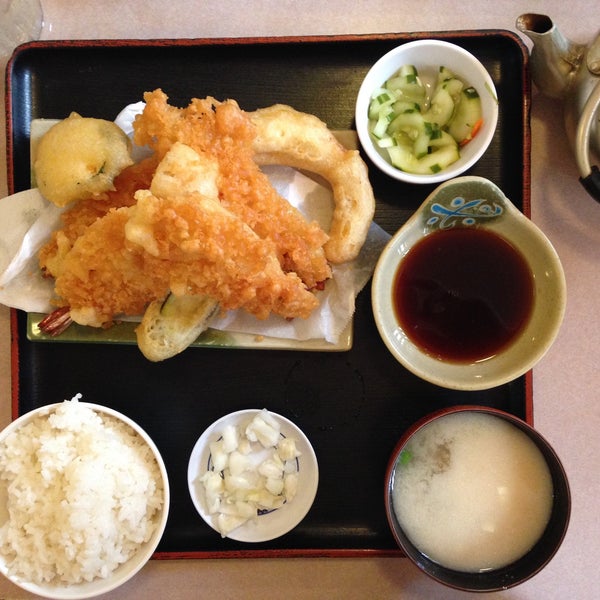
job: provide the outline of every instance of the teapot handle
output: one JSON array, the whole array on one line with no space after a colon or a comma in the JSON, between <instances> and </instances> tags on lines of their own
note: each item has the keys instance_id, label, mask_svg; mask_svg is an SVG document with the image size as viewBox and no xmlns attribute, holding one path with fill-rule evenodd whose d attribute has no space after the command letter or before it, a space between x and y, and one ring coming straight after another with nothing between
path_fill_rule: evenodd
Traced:
<instances>
[{"instance_id":1,"label":"teapot handle","mask_svg":"<svg viewBox=\"0 0 600 600\"><path fill-rule=\"evenodd\" d=\"M592 91L585 104L579 120L575 140L575 148L576 160L580 175L580 181L588 193L595 199L600 202L600 170L597 165L590 166L590 160L589 155L591 128L594 121L597 110L600 105L600 82L598 82Z\"/></svg>"}]
</instances>

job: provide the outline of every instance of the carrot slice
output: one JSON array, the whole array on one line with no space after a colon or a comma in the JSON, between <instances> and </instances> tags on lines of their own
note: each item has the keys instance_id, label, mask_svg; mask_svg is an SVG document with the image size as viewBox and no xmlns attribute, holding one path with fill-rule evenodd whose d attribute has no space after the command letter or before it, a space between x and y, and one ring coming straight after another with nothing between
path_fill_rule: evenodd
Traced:
<instances>
[{"instance_id":1,"label":"carrot slice","mask_svg":"<svg viewBox=\"0 0 600 600\"><path fill-rule=\"evenodd\" d=\"M468 143L477 135L481 128L483 124L483 119L481 118L477 120L472 129L470 135L463 139L459 144L459 146L463 147L464 146Z\"/></svg>"}]
</instances>

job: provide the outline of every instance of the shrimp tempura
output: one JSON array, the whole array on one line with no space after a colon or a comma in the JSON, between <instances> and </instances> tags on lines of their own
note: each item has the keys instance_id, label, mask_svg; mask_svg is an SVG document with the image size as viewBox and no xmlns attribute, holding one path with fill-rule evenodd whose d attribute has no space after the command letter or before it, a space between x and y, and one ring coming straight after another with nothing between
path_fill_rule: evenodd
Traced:
<instances>
[{"instance_id":1,"label":"shrimp tempura","mask_svg":"<svg viewBox=\"0 0 600 600\"><path fill-rule=\"evenodd\" d=\"M62 271L56 281L56 291L70 308L72 319L80 324L98 326L108 325L119 314L140 315L151 301L163 299L170 292L179 295L202 295L214 298L223 310L242 308L262 320L272 312L286 318L307 317L319 302L295 273L284 273L278 261L274 243L268 239L262 239L238 217L224 208L218 198L216 162L205 154L200 154L177 143L159 165L150 189L136 192L136 205L112 210L87 228L64 258ZM192 191L196 186L201 192Z\"/></svg>"},{"instance_id":2,"label":"shrimp tempura","mask_svg":"<svg viewBox=\"0 0 600 600\"><path fill-rule=\"evenodd\" d=\"M134 141L140 145L149 145L162 158L175 142L182 142L197 151L215 157L219 164L219 179L220 201L227 210L241 218L260 238L270 240L274 243L279 261L284 271L296 272L310 290L331 277L331 271L323 247L329 237L316 222L307 222L303 215L276 192L255 161L253 144L256 134L256 130L249 117L233 99L220 103L213 98L193 99L187 107L182 109L169 105L167 96L159 89L144 95L146 105L142 114L137 116L134 125Z\"/></svg>"}]
</instances>

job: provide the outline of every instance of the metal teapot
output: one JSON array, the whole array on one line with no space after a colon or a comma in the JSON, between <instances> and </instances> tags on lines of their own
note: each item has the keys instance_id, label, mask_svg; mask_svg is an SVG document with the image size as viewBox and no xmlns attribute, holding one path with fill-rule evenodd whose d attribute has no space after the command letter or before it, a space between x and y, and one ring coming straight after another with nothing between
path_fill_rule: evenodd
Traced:
<instances>
[{"instance_id":1,"label":"metal teapot","mask_svg":"<svg viewBox=\"0 0 600 600\"><path fill-rule=\"evenodd\" d=\"M516 22L517 29L530 38L534 44L531 54L531 67L532 79L541 92L552 97L563 99L566 131L574 150L581 183L592 197L600 202L600 171L596 165L590 166L590 154L594 153L596 157L600 156L600 131L598 110L600 106L600 35L588 46L567 40L548 16L534 13L520 15Z\"/></svg>"}]
</instances>

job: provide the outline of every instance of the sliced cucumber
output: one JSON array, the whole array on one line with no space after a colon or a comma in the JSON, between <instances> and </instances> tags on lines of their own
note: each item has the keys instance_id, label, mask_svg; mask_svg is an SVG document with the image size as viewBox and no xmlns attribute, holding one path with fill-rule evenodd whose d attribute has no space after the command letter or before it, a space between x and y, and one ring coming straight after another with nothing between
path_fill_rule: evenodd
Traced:
<instances>
[{"instance_id":1,"label":"sliced cucumber","mask_svg":"<svg viewBox=\"0 0 600 600\"><path fill-rule=\"evenodd\" d=\"M390 161L393 166L403 171L409 172L413 172L414 164L417 160L412 150L408 147L403 145L399 145L388 148L388 150Z\"/></svg>"},{"instance_id":2,"label":"sliced cucumber","mask_svg":"<svg viewBox=\"0 0 600 600\"><path fill-rule=\"evenodd\" d=\"M413 147L413 153L418 160L430 153L431 149L430 143L431 141L431 137L429 133L423 130L415 140Z\"/></svg>"},{"instance_id":3,"label":"sliced cucumber","mask_svg":"<svg viewBox=\"0 0 600 600\"><path fill-rule=\"evenodd\" d=\"M437 133L440 134L435 136L430 136L430 140L429 144L431 148L440 148L444 146L452 145L456 146L456 142L450 134L445 131L437 129Z\"/></svg>"},{"instance_id":4,"label":"sliced cucumber","mask_svg":"<svg viewBox=\"0 0 600 600\"><path fill-rule=\"evenodd\" d=\"M434 174L444 169L459 158L458 144L454 143L451 145L447 145L440 148L431 153L419 158L405 146L399 145L388 149L392 165L404 171L416 174Z\"/></svg>"},{"instance_id":5,"label":"sliced cucumber","mask_svg":"<svg viewBox=\"0 0 600 600\"><path fill-rule=\"evenodd\" d=\"M451 120L455 110L455 104L449 92L444 87L440 87L434 94L429 108L423 116L425 121L438 124L438 126L443 127Z\"/></svg>"},{"instance_id":6,"label":"sliced cucumber","mask_svg":"<svg viewBox=\"0 0 600 600\"><path fill-rule=\"evenodd\" d=\"M377 119L381 110L387 106L391 106L396 100L395 95L390 93L388 90L382 89L376 92L372 97L369 107L369 119Z\"/></svg>"},{"instance_id":7,"label":"sliced cucumber","mask_svg":"<svg viewBox=\"0 0 600 600\"><path fill-rule=\"evenodd\" d=\"M399 100L393 103L393 109L396 114L416 112L421 112L421 106L417 103L404 100Z\"/></svg>"},{"instance_id":8,"label":"sliced cucumber","mask_svg":"<svg viewBox=\"0 0 600 600\"><path fill-rule=\"evenodd\" d=\"M441 65L439 68L437 81L437 85L440 85L448 81L456 78L455 74L449 69L445 66Z\"/></svg>"},{"instance_id":9,"label":"sliced cucumber","mask_svg":"<svg viewBox=\"0 0 600 600\"><path fill-rule=\"evenodd\" d=\"M412 112L410 113L402 113L394 118L389 124L387 132L391 135L401 131L407 134L410 138L414 140L424 128L424 116L419 112Z\"/></svg>"},{"instance_id":10,"label":"sliced cucumber","mask_svg":"<svg viewBox=\"0 0 600 600\"><path fill-rule=\"evenodd\" d=\"M382 111L379 116L377 120L373 126L371 131L373 136L378 139L381 139L388 136L388 128L392 119L394 119L395 113L391 111Z\"/></svg>"},{"instance_id":11,"label":"sliced cucumber","mask_svg":"<svg viewBox=\"0 0 600 600\"><path fill-rule=\"evenodd\" d=\"M417 68L413 65L404 65L400 67L399 71L399 75L401 76L417 78L418 76L418 72Z\"/></svg>"},{"instance_id":12,"label":"sliced cucumber","mask_svg":"<svg viewBox=\"0 0 600 600\"><path fill-rule=\"evenodd\" d=\"M474 128L481 122L482 116L481 100L476 90L471 87L467 87L461 92L460 99L453 119L449 126L448 131L456 141L460 144L464 143L472 138L474 132Z\"/></svg>"},{"instance_id":13,"label":"sliced cucumber","mask_svg":"<svg viewBox=\"0 0 600 600\"><path fill-rule=\"evenodd\" d=\"M414 153L417 158L421 158L430 153L436 148L449 144L455 144L453 138L444 132L434 123L430 123L426 122L423 130L415 140L413 148Z\"/></svg>"},{"instance_id":14,"label":"sliced cucumber","mask_svg":"<svg viewBox=\"0 0 600 600\"><path fill-rule=\"evenodd\" d=\"M458 102L461 93L464 87L464 83L459 79L453 78L443 82L441 85L451 96L454 102Z\"/></svg>"},{"instance_id":15,"label":"sliced cucumber","mask_svg":"<svg viewBox=\"0 0 600 600\"><path fill-rule=\"evenodd\" d=\"M440 171L459 158L459 144L463 144L471 138L481 124L481 102L476 90L466 84L445 67L440 67L436 84L428 104L427 89L420 79L416 68L412 65L405 65L381 87L373 92L369 106L369 129L377 146L388 153L392 165L404 171L421 174L432 174Z\"/></svg>"},{"instance_id":16,"label":"sliced cucumber","mask_svg":"<svg viewBox=\"0 0 600 600\"><path fill-rule=\"evenodd\" d=\"M456 77L455 74L446 67L441 66L439 72L435 91L443 87L451 96L454 102L458 101L460 93L464 87L463 81Z\"/></svg>"},{"instance_id":17,"label":"sliced cucumber","mask_svg":"<svg viewBox=\"0 0 600 600\"><path fill-rule=\"evenodd\" d=\"M396 138L391 136L386 136L384 137L376 140L376 142L377 146L383 149L389 148L398 144L398 142Z\"/></svg>"},{"instance_id":18,"label":"sliced cucumber","mask_svg":"<svg viewBox=\"0 0 600 600\"><path fill-rule=\"evenodd\" d=\"M419 170L415 171L418 173L427 174L437 173L448 167L451 164L457 161L460 157L458 145L455 143L451 145L446 145L440 148L418 161Z\"/></svg>"},{"instance_id":19,"label":"sliced cucumber","mask_svg":"<svg viewBox=\"0 0 600 600\"><path fill-rule=\"evenodd\" d=\"M384 87L391 92L395 94L397 98L411 102L415 102L419 104L423 104L426 98L426 89L418 75L416 68L411 65L405 65L401 67L396 75L387 80Z\"/></svg>"}]
</instances>

